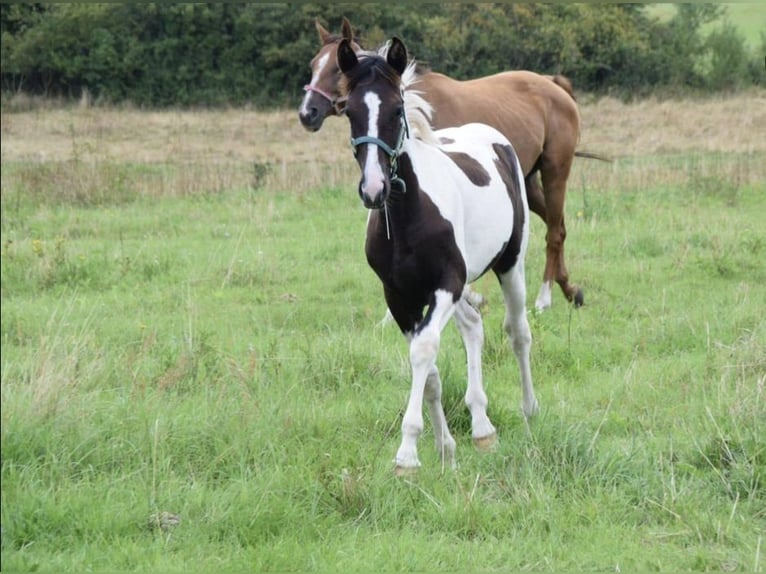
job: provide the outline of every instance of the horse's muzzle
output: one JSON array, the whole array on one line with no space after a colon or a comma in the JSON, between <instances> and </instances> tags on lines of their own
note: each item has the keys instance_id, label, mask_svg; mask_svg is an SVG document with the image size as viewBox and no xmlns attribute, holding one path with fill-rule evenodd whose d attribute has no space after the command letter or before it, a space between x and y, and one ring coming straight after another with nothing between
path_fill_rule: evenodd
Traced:
<instances>
[{"instance_id":1,"label":"horse's muzzle","mask_svg":"<svg viewBox=\"0 0 766 574\"><path fill-rule=\"evenodd\" d=\"M364 206L368 209L380 209L384 207L386 199L389 193L390 187L388 182L383 182L383 186L377 193L371 194L367 191L363 180L359 185L358 192Z\"/></svg>"},{"instance_id":2,"label":"horse's muzzle","mask_svg":"<svg viewBox=\"0 0 766 574\"><path fill-rule=\"evenodd\" d=\"M299 111L299 118L301 123L305 129L312 132L316 132L320 129L325 116L321 115L316 107L312 107Z\"/></svg>"}]
</instances>

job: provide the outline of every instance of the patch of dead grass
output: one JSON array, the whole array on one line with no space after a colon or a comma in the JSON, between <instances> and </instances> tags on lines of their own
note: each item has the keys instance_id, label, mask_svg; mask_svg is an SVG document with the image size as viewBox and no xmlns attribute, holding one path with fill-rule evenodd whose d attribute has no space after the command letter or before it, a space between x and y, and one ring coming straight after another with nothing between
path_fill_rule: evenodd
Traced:
<instances>
[{"instance_id":1,"label":"patch of dead grass","mask_svg":"<svg viewBox=\"0 0 766 574\"><path fill-rule=\"evenodd\" d=\"M626 103L611 97L581 104L582 126L580 148L610 155L614 157L660 155L668 153L712 152L752 154L766 151L766 90L754 90L742 94L712 97L705 99L660 100L653 98L633 103Z\"/></svg>"},{"instance_id":2,"label":"patch of dead grass","mask_svg":"<svg viewBox=\"0 0 766 574\"><path fill-rule=\"evenodd\" d=\"M134 109L87 107L44 107L22 111L2 110L2 160L10 162L46 163L75 161L84 164L153 164L177 167L175 179L165 183L171 194L184 195L191 179L196 187L220 188L221 173L227 173L226 186L264 186L277 191L307 192L320 186L346 186L357 177L357 168L348 146L348 126L345 118L328 118L320 132L308 133L300 126L296 110L262 111L242 109L180 111L145 111ZM617 158L655 156L666 154L715 152L741 154L758 154L766 151L766 90L753 90L741 94L695 99L664 100L652 99L629 103L612 98L591 99L581 98L582 131L580 149ZM211 183L199 174L203 171L214 179Z\"/></svg>"}]
</instances>

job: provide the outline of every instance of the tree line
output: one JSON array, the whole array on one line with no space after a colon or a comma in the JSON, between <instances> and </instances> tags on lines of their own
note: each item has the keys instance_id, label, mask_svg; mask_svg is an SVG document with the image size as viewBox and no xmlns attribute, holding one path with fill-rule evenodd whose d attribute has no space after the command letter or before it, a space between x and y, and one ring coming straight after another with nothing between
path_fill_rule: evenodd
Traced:
<instances>
[{"instance_id":1,"label":"tree line","mask_svg":"<svg viewBox=\"0 0 766 574\"><path fill-rule=\"evenodd\" d=\"M662 90L733 90L764 82L763 55L766 51L766 36L758 55L748 50L744 39L725 18L725 6L713 4L679 4L673 17L663 20L650 16L644 4L420 4L379 4L121 3L24 3L0 3L2 50L0 77L3 95L20 93L77 99L85 92L98 101L153 107L241 105L272 107L296 104L309 77L308 63L319 47L313 20L318 19L330 31L339 31L341 17L348 16L365 47L377 47L392 35L401 37L418 60L445 74L464 79L510 69L526 69L548 74L562 73L571 79L577 90L634 97ZM711 33L701 34L701 28L713 22L720 22Z\"/></svg>"}]
</instances>

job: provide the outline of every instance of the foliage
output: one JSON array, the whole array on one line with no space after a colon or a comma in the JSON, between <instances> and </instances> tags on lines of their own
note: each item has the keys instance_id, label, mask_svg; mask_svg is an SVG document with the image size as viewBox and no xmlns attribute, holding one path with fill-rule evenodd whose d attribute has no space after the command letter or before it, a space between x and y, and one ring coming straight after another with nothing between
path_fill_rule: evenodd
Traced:
<instances>
[{"instance_id":1,"label":"foliage","mask_svg":"<svg viewBox=\"0 0 766 574\"><path fill-rule=\"evenodd\" d=\"M79 98L84 91L101 101L116 102L126 101L149 106L238 104L248 102L265 107L294 103L308 74L307 65L318 47L313 22L316 18L335 31L344 15L350 18L368 47L378 46L394 33L404 39L415 56L437 70L462 79L509 69L529 69L542 73L566 73L580 90L634 94L666 87L725 89L760 81L758 74L746 73L753 60L731 25L705 41L699 29L723 15L720 5L679 4L676 15L667 22L649 16L641 4L413 4L405 10L382 4L326 4L164 3L78 4L57 3L5 4L0 5L2 40L2 91Z\"/></svg>"}]
</instances>

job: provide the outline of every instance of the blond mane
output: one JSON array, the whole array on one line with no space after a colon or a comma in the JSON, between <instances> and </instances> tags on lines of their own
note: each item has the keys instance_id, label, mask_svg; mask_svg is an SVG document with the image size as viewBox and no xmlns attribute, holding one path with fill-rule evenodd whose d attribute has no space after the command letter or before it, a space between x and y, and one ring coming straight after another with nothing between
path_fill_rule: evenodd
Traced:
<instances>
[{"instance_id":1,"label":"blond mane","mask_svg":"<svg viewBox=\"0 0 766 574\"><path fill-rule=\"evenodd\" d=\"M409 125L411 137L432 145L439 145L439 140L435 134L432 124L433 109L430 103L423 98L423 92L414 89L419 79L416 59L411 59L401 77L401 85L403 93L405 116ZM390 41L378 49L378 55L386 58Z\"/></svg>"}]
</instances>

